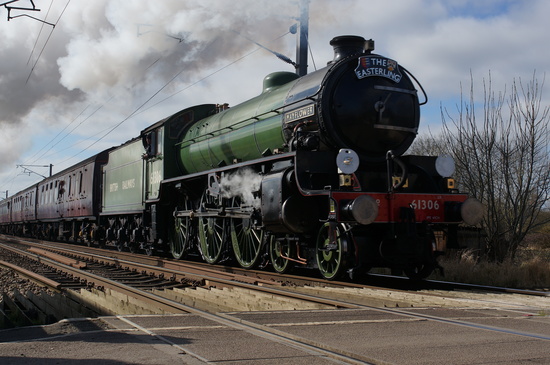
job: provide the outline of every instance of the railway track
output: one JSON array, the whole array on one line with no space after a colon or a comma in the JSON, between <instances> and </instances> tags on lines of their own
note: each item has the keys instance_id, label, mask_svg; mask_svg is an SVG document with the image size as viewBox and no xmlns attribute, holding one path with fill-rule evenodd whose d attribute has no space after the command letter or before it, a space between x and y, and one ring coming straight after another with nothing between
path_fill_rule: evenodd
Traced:
<instances>
[{"instance_id":1,"label":"railway track","mask_svg":"<svg viewBox=\"0 0 550 365\"><path fill-rule=\"evenodd\" d=\"M550 302L546 296L538 296L541 303L533 304L533 296L522 294L507 294L509 299L488 297L487 293L470 293L466 296L462 293L453 298L451 292L419 290L409 294L405 291L371 288L361 284L326 282L301 277L293 284L293 276L260 277L257 273L248 271L243 275L230 268L217 268L200 264L175 261L117 252L107 252L93 253L96 249L72 246L68 248L58 244L41 245L41 249L51 253L25 249L31 255L37 255L41 262L67 272L70 276L79 278L79 282L104 290L108 288L147 301L168 313L190 313L231 328L239 329L264 338L298 347L346 363L370 363L373 359L288 333L283 330L248 321L228 313L223 313L217 307L209 308L185 304L177 296L165 294L171 291L229 288L262 292L269 295L290 298L319 305L323 308L377 311L394 314L410 320L427 320L486 331L511 334L538 340L550 341L550 337L503 327L490 326L466 321L435 316L417 311L413 308L435 305L464 308L498 308L541 316L541 310L550 313ZM36 245L29 242L24 245ZM64 259L55 255L63 255Z\"/></svg>"},{"instance_id":2,"label":"railway track","mask_svg":"<svg viewBox=\"0 0 550 365\"><path fill-rule=\"evenodd\" d=\"M338 302L340 297L353 298L352 302L362 305L389 307L416 307L423 306L482 307L488 303L504 307L516 306L521 307L533 302L535 295L547 299L549 292L540 292L450 283L435 282L415 283L414 290L403 290L403 281L396 278L378 278L377 281L383 280L386 287L342 282L329 282L319 279L285 275L260 271L243 270L236 268L215 266L192 262L168 260L123 252L116 252L87 247L82 247L60 243L47 243L40 246L56 253L71 256L72 260L87 262L88 267L87 271L117 281L122 281L132 286L156 291L160 294L177 289L189 289L179 296L190 295L199 289L210 290L242 290L235 295L239 296L245 291L262 293L270 300L279 297L305 303L314 303L324 308L345 308L349 305ZM257 310L286 309L279 307L234 308L220 305L209 309L214 311L229 310ZM98 281L98 277L86 277L85 273L81 273L82 280L88 283ZM306 309L309 307L296 304L292 309ZM231 292L215 294L217 299ZM106 284L94 284L103 288ZM541 306L548 302L542 299ZM388 279L392 285L387 288ZM501 296L503 292L511 295Z\"/></svg>"}]
</instances>

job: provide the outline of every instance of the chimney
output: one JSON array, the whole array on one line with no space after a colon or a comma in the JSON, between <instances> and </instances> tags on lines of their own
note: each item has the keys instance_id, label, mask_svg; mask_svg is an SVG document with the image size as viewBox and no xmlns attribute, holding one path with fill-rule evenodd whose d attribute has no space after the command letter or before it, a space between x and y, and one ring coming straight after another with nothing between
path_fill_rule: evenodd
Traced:
<instances>
[{"instance_id":1,"label":"chimney","mask_svg":"<svg viewBox=\"0 0 550 365\"><path fill-rule=\"evenodd\" d=\"M365 53L366 50L369 55L371 51L374 50L374 41L371 39L367 41L363 37L350 35L346 35L340 36L334 38L330 41L330 45L333 46L334 52L334 58L331 62L336 62L342 59L355 54Z\"/></svg>"}]
</instances>

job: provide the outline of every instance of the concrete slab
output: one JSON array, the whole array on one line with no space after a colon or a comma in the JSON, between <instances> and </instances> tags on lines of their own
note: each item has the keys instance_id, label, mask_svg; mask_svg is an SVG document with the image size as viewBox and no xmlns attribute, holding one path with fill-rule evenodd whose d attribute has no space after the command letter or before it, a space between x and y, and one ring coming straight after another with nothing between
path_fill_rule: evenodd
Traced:
<instances>
[{"instance_id":1,"label":"concrete slab","mask_svg":"<svg viewBox=\"0 0 550 365\"><path fill-rule=\"evenodd\" d=\"M323 345L341 349L372 359L374 363L415 364L485 364L494 363L535 364L550 363L550 316L523 315L514 311L442 309L408 309L408 311L452 319L463 319L475 324L509 328L510 332L496 332L481 328L460 326L449 323L410 318L399 314L374 310L326 310L229 313L230 316L289 333ZM156 315L106 317L76 321L63 321L55 325L0 331L0 364L83 364L99 362L105 364L199 364L214 362L249 364L326 364L338 362L315 351L225 325L190 314L164 316ZM521 335L513 331L539 334L540 338Z\"/></svg>"}]
</instances>

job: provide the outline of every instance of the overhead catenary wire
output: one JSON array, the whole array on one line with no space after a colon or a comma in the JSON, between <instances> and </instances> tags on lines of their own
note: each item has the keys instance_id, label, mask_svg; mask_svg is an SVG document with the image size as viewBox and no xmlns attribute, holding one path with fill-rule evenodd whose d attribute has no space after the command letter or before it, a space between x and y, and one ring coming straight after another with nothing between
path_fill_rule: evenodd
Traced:
<instances>
[{"instance_id":1,"label":"overhead catenary wire","mask_svg":"<svg viewBox=\"0 0 550 365\"><path fill-rule=\"evenodd\" d=\"M118 123L112 127L105 133L95 141L76 154L60 162L62 163L68 161L86 151L98 143L115 130L132 117L144 106L157 95L173 81L183 73L187 69L183 68L148 98L138 107L133 111L126 117ZM209 43L205 48L206 49L213 43Z\"/></svg>"},{"instance_id":2,"label":"overhead catenary wire","mask_svg":"<svg viewBox=\"0 0 550 365\"><path fill-rule=\"evenodd\" d=\"M200 79L192 83L145 109L143 108L162 91L185 71L185 67L176 74L154 93L130 114L114 126L105 129L93 135L102 135L96 140L77 153L57 163L57 166L61 165L83 153L98 143L119 127L128 120L140 113L150 109L172 97L198 84L208 78L220 72L243 59L262 49L268 49L258 44L259 48L240 57ZM67 134L36 159L33 161L37 161L45 156L52 156L46 154L74 131L75 129L86 121L100 109L104 106L105 103L100 106ZM75 122L88 106L67 126L60 131L55 137L38 152L33 155L33 158L48 145L61 135L69 126ZM162 58L159 58L147 67L148 70ZM275 40L281 38L288 34L288 32L274 39ZM69 0L63 10L61 16L69 4ZM202 51L208 48L213 43L209 43ZM81 141L72 145L73 146L83 143ZM91 136L83 141L90 140L93 136ZM13 182L14 176L9 182ZM105 102L108 103L112 98ZM43 46L43 51L46 45ZM61 17L60 15L58 22Z\"/></svg>"},{"instance_id":3,"label":"overhead catenary wire","mask_svg":"<svg viewBox=\"0 0 550 365\"><path fill-rule=\"evenodd\" d=\"M125 118L114 126L102 130L94 135L94 136L103 133L98 139L77 153L57 163L58 166L74 158L88 150L106 137L128 120L137 115L156 106L161 103L190 88L200 83L210 77L220 72L265 47L260 47L238 58L200 79L192 83L145 109L142 108L148 103L186 70L182 69L137 108ZM46 156L52 156L45 154L62 141L60 140L37 159L35 161ZM99 107L84 120L77 127L87 120L100 109L105 105L103 104ZM90 137L71 146L62 150L66 150L86 141L90 140L93 136ZM68 129L68 125L55 137L48 143L51 143L64 130ZM148 69L158 62L161 59L159 58L146 68ZM274 39L275 40L283 37L288 34L288 32ZM77 128L75 127L65 137L61 138L64 139ZM77 116L69 125L73 123L78 118ZM212 43L210 43L203 51L207 49ZM79 116L83 113L82 111Z\"/></svg>"},{"instance_id":4,"label":"overhead catenary wire","mask_svg":"<svg viewBox=\"0 0 550 365\"><path fill-rule=\"evenodd\" d=\"M104 138L113 131L120 125L132 117L161 103L179 93L190 88L195 85L228 67L246 57L257 51L257 49L232 62L199 80L189 85L183 89L156 103L152 106L146 109L140 111L145 105L157 95L167 86L177 78L184 70L183 69L178 73L162 87L127 117L96 141L79 152L75 155L61 162L65 162L84 152ZM93 113L80 123L67 134L36 159L35 162L46 155L46 153L68 136L79 126L87 120L100 109L105 105L103 104L93 112ZM273 51L266 47L245 37L247 39L262 48L274 54L279 58L286 62L293 64L295 64L285 56ZM32 158L45 148L48 144L52 143L62 132L68 128L67 126L38 152L30 158ZM162 57L156 60L146 68L148 69L158 62ZM59 21L70 1L66 5L56 23ZM274 39L275 40L282 38L290 32L288 32ZM27 80L28 81L32 73L32 69ZM68 125L70 125L79 117L77 117ZM51 32L46 43L47 43L52 33ZM43 51L46 45L45 44L42 50ZM181 39L177 39L181 42ZM83 113L82 111L79 115Z\"/></svg>"},{"instance_id":5,"label":"overhead catenary wire","mask_svg":"<svg viewBox=\"0 0 550 365\"><path fill-rule=\"evenodd\" d=\"M147 110L188 89L198 84L208 78L218 73L243 59L258 51L264 47L261 47L240 57L237 59L222 67L202 78L189 85L154 104L148 108L141 110L148 103L164 89L182 74L185 70L185 68L182 69L161 87L130 114L114 126L108 129L102 136L82 150L74 155L60 162L62 163L71 160L87 150L99 142L119 127L128 120L137 115ZM213 44L209 43L203 50L203 51ZM286 33L279 37L280 38L289 33Z\"/></svg>"},{"instance_id":6,"label":"overhead catenary wire","mask_svg":"<svg viewBox=\"0 0 550 365\"><path fill-rule=\"evenodd\" d=\"M30 71L25 83L27 84L37 64L51 37L55 28L59 22L64 13L68 6L71 0L68 0L68 1L62 11L54 25L51 30L37 58Z\"/></svg>"},{"instance_id":7,"label":"overhead catenary wire","mask_svg":"<svg viewBox=\"0 0 550 365\"><path fill-rule=\"evenodd\" d=\"M80 142L72 145L62 150L50 155L45 155L50 151L62 141L71 135L73 131L74 131L93 116L107 104L115 98L112 95L108 100L100 105L91 113L78 124L78 125L74 127L66 134L56 142L52 143L71 125L90 107L90 105L86 106L78 115L53 138L43 146L40 150L30 157L32 159L39 153L49 145L52 144L50 148L32 162L35 163L40 159L46 157L52 156L59 152L64 151L82 142ZM156 64L161 58L160 57L150 64L145 70L146 71ZM94 136L104 131L110 129L108 128L100 132L94 135ZM89 140L88 138L83 141Z\"/></svg>"},{"instance_id":8,"label":"overhead catenary wire","mask_svg":"<svg viewBox=\"0 0 550 365\"><path fill-rule=\"evenodd\" d=\"M198 84L212 76L220 72L236 63L249 56L257 52L262 49L269 50L261 45L257 45L260 47L238 58L226 65L218 69L213 72L181 89L150 106L147 108L140 110L136 115L144 112L162 103L167 100L188 89ZM289 34L287 31L286 33L272 40L273 41L277 40Z\"/></svg>"},{"instance_id":9,"label":"overhead catenary wire","mask_svg":"<svg viewBox=\"0 0 550 365\"><path fill-rule=\"evenodd\" d=\"M66 134L54 143L53 142L67 129L90 107L90 105L86 106L80 113L51 140L46 144L36 153L31 158L31 159L35 157L38 153L45 149L50 143L52 144L44 153L36 158L33 163L42 158L51 150L61 142L69 136L70 136L73 131L80 126L104 106L104 103L98 107L89 115L85 118L78 124L74 127ZM109 99L110 100L113 98Z\"/></svg>"},{"instance_id":10,"label":"overhead catenary wire","mask_svg":"<svg viewBox=\"0 0 550 365\"><path fill-rule=\"evenodd\" d=\"M30 54L28 59L27 61L27 65L28 65L31 59L35 49L37 45L43 30L46 23L42 22L39 33L36 39ZM53 0L50 3L50 5L46 14L45 19L47 19L53 4Z\"/></svg>"},{"instance_id":11,"label":"overhead catenary wire","mask_svg":"<svg viewBox=\"0 0 550 365\"><path fill-rule=\"evenodd\" d=\"M107 104L115 97L111 96L108 101L102 104L98 107L89 115L75 127L71 129L68 133L54 144L46 151L33 162L35 162L41 158L51 156L46 154L63 140L69 136L70 136L72 132L95 114ZM58 136L72 124L80 117L89 106L89 105L82 110L76 118L75 118L66 126L53 138L42 147L38 152L34 154L31 158L33 158L41 151L47 146L55 141ZM152 67L159 61L163 58L159 57L148 66L146 67L144 71L148 70ZM63 151L75 146L82 142L82 141L62 150ZM94 135L94 136L103 132L111 128L107 128ZM181 43L182 39L173 37L172 38L179 40L179 43ZM71 158L63 160L62 162L65 162L71 159ZM88 141L91 137L84 139L84 141ZM87 148L86 149L77 154L77 155L85 151Z\"/></svg>"}]
</instances>

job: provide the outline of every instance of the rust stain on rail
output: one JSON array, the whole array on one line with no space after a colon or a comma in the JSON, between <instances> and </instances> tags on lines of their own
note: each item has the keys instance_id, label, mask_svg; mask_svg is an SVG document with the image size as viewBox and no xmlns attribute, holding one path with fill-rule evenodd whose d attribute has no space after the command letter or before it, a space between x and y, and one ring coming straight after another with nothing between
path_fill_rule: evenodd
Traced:
<instances>
[{"instance_id":1,"label":"rust stain on rail","mask_svg":"<svg viewBox=\"0 0 550 365\"><path fill-rule=\"evenodd\" d=\"M84 262L66 257L66 256L61 255L45 250L33 247L32 247L27 250L38 255L49 258L53 260L78 269L83 269L88 265Z\"/></svg>"}]
</instances>

